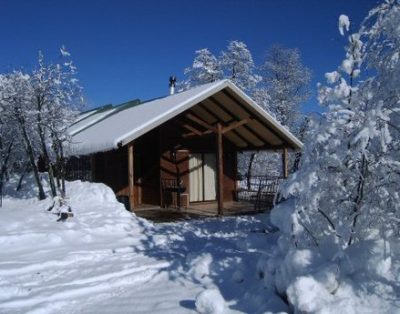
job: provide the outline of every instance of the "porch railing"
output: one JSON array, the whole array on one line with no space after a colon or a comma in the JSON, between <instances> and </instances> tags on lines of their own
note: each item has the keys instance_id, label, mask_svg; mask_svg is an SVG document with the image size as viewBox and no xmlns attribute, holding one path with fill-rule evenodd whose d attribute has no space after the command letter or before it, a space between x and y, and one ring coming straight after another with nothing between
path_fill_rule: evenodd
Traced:
<instances>
[{"instance_id":1,"label":"porch railing","mask_svg":"<svg viewBox=\"0 0 400 314\"><path fill-rule=\"evenodd\" d=\"M272 209L275 196L278 191L279 185L283 182L284 178L276 176L253 176L249 182L246 180L240 180L239 185L237 189L236 197L238 201L245 201L253 204L255 210Z\"/></svg>"}]
</instances>

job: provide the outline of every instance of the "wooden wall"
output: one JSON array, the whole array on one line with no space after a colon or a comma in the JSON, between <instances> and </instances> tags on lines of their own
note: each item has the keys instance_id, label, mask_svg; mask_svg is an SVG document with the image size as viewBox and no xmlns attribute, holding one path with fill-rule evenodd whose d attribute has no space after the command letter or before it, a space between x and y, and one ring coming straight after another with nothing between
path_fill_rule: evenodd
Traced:
<instances>
[{"instance_id":1,"label":"wooden wall","mask_svg":"<svg viewBox=\"0 0 400 314\"><path fill-rule=\"evenodd\" d=\"M118 195L127 195L128 191L128 169L127 148L123 147L119 149L93 155L92 160L92 169L93 173L92 176L94 182L100 182L104 183L112 188L114 192Z\"/></svg>"}]
</instances>

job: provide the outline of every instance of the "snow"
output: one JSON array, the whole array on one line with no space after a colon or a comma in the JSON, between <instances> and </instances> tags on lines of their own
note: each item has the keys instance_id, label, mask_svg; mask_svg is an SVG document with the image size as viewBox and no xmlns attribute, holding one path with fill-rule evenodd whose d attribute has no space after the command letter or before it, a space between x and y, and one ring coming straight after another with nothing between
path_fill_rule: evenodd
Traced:
<instances>
[{"instance_id":1,"label":"snow","mask_svg":"<svg viewBox=\"0 0 400 314\"><path fill-rule=\"evenodd\" d=\"M77 121L69 128L69 132L72 136L85 129L103 119L115 111L115 108L111 108L108 110L102 110L99 112L91 112L88 114L85 113L81 116L79 116Z\"/></svg>"},{"instance_id":2,"label":"snow","mask_svg":"<svg viewBox=\"0 0 400 314\"><path fill-rule=\"evenodd\" d=\"M271 253L267 256L260 260L257 267L265 273L264 277L269 281L274 280L277 291L281 294L287 296L289 302L298 312L313 313L384 313L400 313L400 303L398 283L400 279L400 247L398 241L385 241L381 239L376 240L376 233L371 230L370 240L362 241L338 252L338 245L335 237L327 237L319 243L319 247L309 248L300 248L304 243L297 243L285 235L290 228L290 224L287 228L277 234L278 240ZM271 222L282 225L285 219L290 222L289 208L294 206L294 201L286 202L272 210Z\"/></svg>"},{"instance_id":3,"label":"snow","mask_svg":"<svg viewBox=\"0 0 400 314\"><path fill-rule=\"evenodd\" d=\"M354 64L352 60L348 59L344 59L341 66L342 70L349 75L352 73L354 66Z\"/></svg>"},{"instance_id":4,"label":"snow","mask_svg":"<svg viewBox=\"0 0 400 314\"><path fill-rule=\"evenodd\" d=\"M90 154L94 152L105 151L117 148L119 143L129 138L128 142L136 138L190 107L196 98L202 100L201 96L214 89L223 86L224 81L218 81L218 82L207 84L191 89L187 91L151 101L143 104L126 109L109 116L107 119L98 119L94 125L92 122L91 127L73 135L72 140L71 153L78 155Z\"/></svg>"},{"instance_id":5,"label":"snow","mask_svg":"<svg viewBox=\"0 0 400 314\"><path fill-rule=\"evenodd\" d=\"M196 299L195 306L196 304L196 310L201 314L220 314L224 313L224 305L225 301L220 293L217 289L209 289L204 291L200 292Z\"/></svg>"},{"instance_id":6,"label":"snow","mask_svg":"<svg viewBox=\"0 0 400 314\"><path fill-rule=\"evenodd\" d=\"M102 184L77 181L67 182L68 204L75 215L63 222L57 222L57 210L47 211L53 200L37 201L30 177L20 193L14 192L15 182L14 178L7 184L0 228L0 313L135 313L286 313L292 311L280 295L284 296L296 310L311 313L400 313L399 289L397 284L400 279L399 244L374 239L352 246L339 257L332 255L332 241L326 240L319 249L293 249L281 232L267 233L270 228L266 214L262 215L188 221L176 223L154 224L126 211L109 188ZM290 211L281 210L282 218L275 209L272 221L282 224Z\"/></svg>"},{"instance_id":7,"label":"snow","mask_svg":"<svg viewBox=\"0 0 400 314\"><path fill-rule=\"evenodd\" d=\"M340 76L340 74L336 71L331 72L325 73L325 77L327 80L329 84L331 84L335 83L339 80Z\"/></svg>"},{"instance_id":8,"label":"snow","mask_svg":"<svg viewBox=\"0 0 400 314\"><path fill-rule=\"evenodd\" d=\"M343 14L339 16L338 27L340 33L343 37L345 31L349 31L350 25L350 21L348 16Z\"/></svg>"},{"instance_id":9,"label":"snow","mask_svg":"<svg viewBox=\"0 0 400 314\"><path fill-rule=\"evenodd\" d=\"M291 303L292 304L301 311L309 313L314 313L320 310L333 298L316 280L311 277L302 276L297 278L293 284L288 288L288 297Z\"/></svg>"},{"instance_id":10,"label":"snow","mask_svg":"<svg viewBox=\"0 0 400 314\"><path fill-rule=\"evenodd\" d=\"M67 50L64 45L60 48L60 51L63 57L70 57L71 55Z\"/></svg>"},{"instance_id":11,"label":"snow","mask_svg":"<svg viewBox=\"0 0 400 314\"><path fill-rule=\"evenodd\" d=\"M205 313L255 313L287 311L287 306L275 292L272 281L267 283L254 272L257 260L268 255L276 240L275 235L265 233L265 215L188 221L179 223L155 224L139 218L125 210L108 187L102 184L77 181L67 183L68 204L72 209L74 216L63 222L57 222L57 210L47 211L53 200L37 201L31 177L27 179L20 194L14 191L16 180L12 179L6 186L6 194L1 212L0 231L0 313L175 313L196 313L196 309Z\"/></svg>"}]
</instances>

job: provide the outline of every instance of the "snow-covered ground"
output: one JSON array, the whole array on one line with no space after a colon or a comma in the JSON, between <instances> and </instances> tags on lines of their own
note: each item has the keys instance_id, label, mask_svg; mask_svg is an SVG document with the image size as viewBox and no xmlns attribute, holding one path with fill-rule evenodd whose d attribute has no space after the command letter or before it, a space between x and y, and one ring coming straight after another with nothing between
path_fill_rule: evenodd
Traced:
<instances>
[{"instance_id":1,"label":"snow-covered ground","mask_svg":"<svg viewBox=\"0 0 400 314\"><path fill-rule=\"evenodd\" d=\"M58 216L48 209L52 203L51 198L38 202L32 184L25 184L22 193L13 192L15 181L8 185L1 213L0 230L0 313L197 313L273 313L282 312L313 313L400 313L400 249L398 243L387 244L374 241L357 245L343 255L348 257L338 264L335 257L329 257L333 249L326 252L307 249L289 249L283 236L279 237L279 232L270 233L266 215L200 220L163 224L153 224L126 211L106 185L76 181L68 183L67 188L74 217L64 222L57 222ZM272 214L272 221L282 228L288 225L286 219L280 222L276 220L285 216L283 211ZM287 297L292 306L290 307L282 300ZM285 297L279 297L277 290Z\"/></svg>"},{"instance_id":2,"label":"snow-covered ground","mask_svg":"<svg viewBox=\"0 0 400 314\"><path fill-rule=\"evenodd\" d=\"M258 313L288 311L287 305L274 293L273 284L255 270L260 256L268 256L269 250L276 242L276 235L265 233L264 215L154 225L125 211L123 205L117 202L111 190L104 185L74 181L67 185L74 217L64 222L56 222L58 216L47 210L53 202L49 199L40 202L36 200L32 187L27 183L24 191L17 196L9 187L1 209L0 232L0 313L191 313L197 310L203 313Z\"/></svg>"}]
</instances>

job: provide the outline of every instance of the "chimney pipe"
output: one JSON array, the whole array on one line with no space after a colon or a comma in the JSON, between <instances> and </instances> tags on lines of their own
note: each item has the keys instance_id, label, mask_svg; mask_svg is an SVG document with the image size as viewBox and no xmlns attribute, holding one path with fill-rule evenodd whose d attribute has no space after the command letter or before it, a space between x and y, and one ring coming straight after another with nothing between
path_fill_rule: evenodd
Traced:
<instances>
[{"instance_id":1,"label":"chimney pipe","mask_svg":"<svg viewBox=\"0 0 400 314\"><path fill-rule=\"evenodd\" d=\"M176 76L170 76L169 80L170 94L171 95L173 95L175 92L176 80Z\"/></svg>"}]
</instances>

